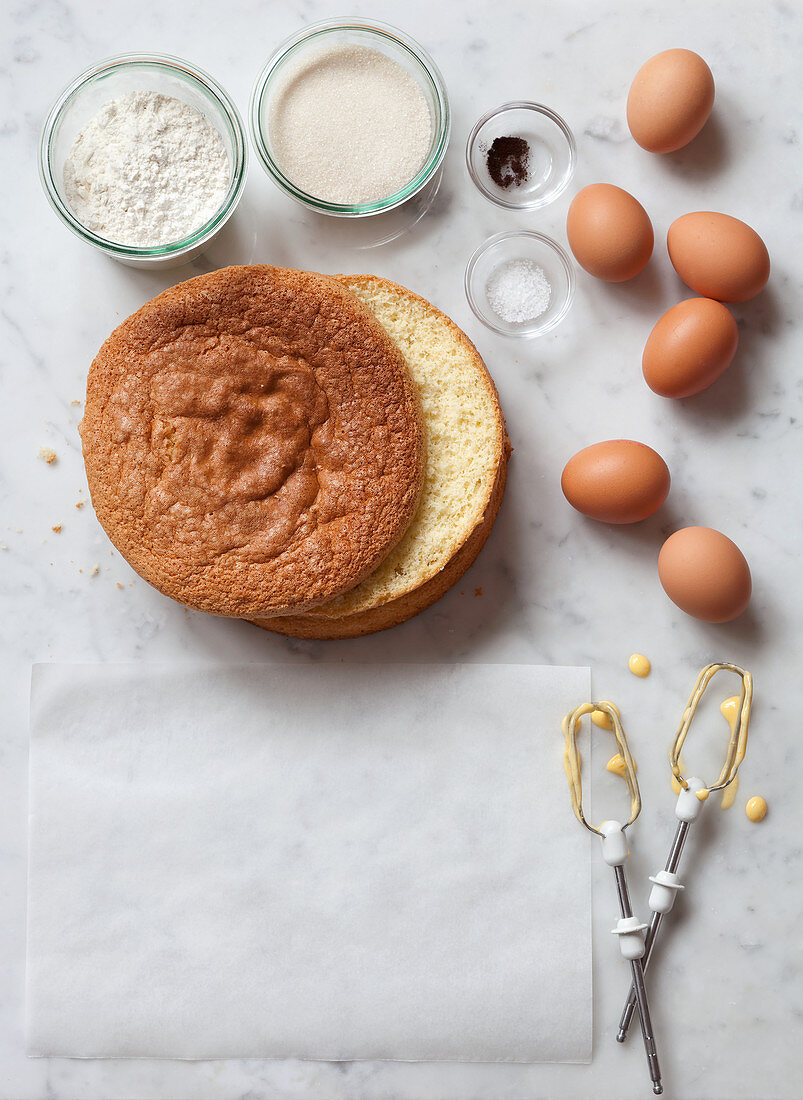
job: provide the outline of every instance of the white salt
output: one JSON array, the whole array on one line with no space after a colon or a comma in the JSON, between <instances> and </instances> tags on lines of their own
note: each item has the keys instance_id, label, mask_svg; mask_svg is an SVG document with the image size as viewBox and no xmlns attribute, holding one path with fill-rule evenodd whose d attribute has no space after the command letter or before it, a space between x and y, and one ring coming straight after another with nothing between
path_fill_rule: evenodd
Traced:
<instances>
[{"instance_id":1,"label":"white salt","mask_svg":"<svg viewBox=\"0 0 803 1100\"><path fill-rule=\"evenodd\" d=\"M551 297L551 286L543 270L531 260L518 259L509 261L494 270L486 284L486 293L490 307L499 318L509 323L520 323L534 320L548 309Z\"/></svg>"},{"instance_id":2,"label":"white salt","mask_svg":"<svg viewBox=\"0 0 803 1100\"><path fill-rule=\"evenodd\" d=\"M393 194L415 177L426 159L431 142L432 119L423 91L414 78L398 63L377 50L361 46L339 45L314 51L289 72L274 93L269 108L269 139L278 167L302 192L327 202L347 205L376 202Z\"/></svg>"}]
</instances>

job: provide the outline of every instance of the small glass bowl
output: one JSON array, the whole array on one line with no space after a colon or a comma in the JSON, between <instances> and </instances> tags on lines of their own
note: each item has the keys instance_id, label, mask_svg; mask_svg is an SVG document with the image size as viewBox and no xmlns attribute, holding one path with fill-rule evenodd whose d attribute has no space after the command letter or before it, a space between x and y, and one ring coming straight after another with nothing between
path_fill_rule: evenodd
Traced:
<instances>
[{"instance_id":1,"label":"small glass bowl","mask_svg":"<svg viewBox=\"0 0 803 1100\"><path fill-rule=\"evenodd\" d=\"M569 311L574 295L575 281L573 265L566 252L557 242L542 234L530 231L508 231L491 236L472 255L467 265L465 276L465 291L471 309L481 322L496 333L515 338L530 338L542 335L556 327ZM494 272L502 265L515 260L531 261L541 268L551 287L550 301L545 311L531 321L507 322L497 315L488 301L487 284Z\"/></svg>"},{"instance_id":2,"label":"small glass bowl","mask_svg":"<svg viewBox=\"0 0 803 1100\"><path fill-rule=\"evenodd\" d=\"M472 180L484 196L501 207L512 209L537 209L550 203L564 191L573 176L576 160L576 146L573 134L563 119L548 107L539 104L521 101L508 103L485 114L476 124L469 137L466 150L467 167ZM492 179L487 166L487 154L494 140L501 137L522 137L529 145L528 178L520 184L512 183L509 188L502 188Z\"/></svg>"},{"instance_id":3,"label":"small glass bowl","mask_svg":"<svg viewBox=\"0 0 803 1100\"><path fill-rule=\"evenodd\" d=\"M284 41L270 57L255 83L251 96L250 119L252 137L258 157L266 171L282 190L304 206L321 213L342 217L365 217L385 213L401 205L426 186L440 167L448 145L451 123L451 114L443 78L433 60L419 44L396 28L379 22L362 19L358 21L327 20L309 26ZM381 200L362 204L337 204L320 199L299 189L282 171L272 150L269 122L270 100L283 74L306 54L323 46L340 44L365 46L381 52L400 64L416 81L424 94L432 120L432 138L427 156L420 170L403 188Z\"/></svg>"},{"instance_id":4,"label":"small glass bowl","mask_svg":"<svg viewBox=\"0 0 803 1100\"><path fill-rule=\"evenodd\" d=\"M102 61L80 74L62 93L48 115L41 134L39 162L40 176L47 198L68 228L106 255L132 267L155 269L176 266L197 257L208 247L234 211L241 196L247 169L247 146L244 127L236 108L226 93L209 75L179 58L158 54L123 54ZM229 159L231 175L228 191L219 208L206 223L181 240L160 246L140 247L121 244L102 237L81 223L70 207L64 190L64 165L77 134L105 104L123 94L134 91L151 91L174 96L198 110L220 134Z\"/></svg>"}]
</instances>

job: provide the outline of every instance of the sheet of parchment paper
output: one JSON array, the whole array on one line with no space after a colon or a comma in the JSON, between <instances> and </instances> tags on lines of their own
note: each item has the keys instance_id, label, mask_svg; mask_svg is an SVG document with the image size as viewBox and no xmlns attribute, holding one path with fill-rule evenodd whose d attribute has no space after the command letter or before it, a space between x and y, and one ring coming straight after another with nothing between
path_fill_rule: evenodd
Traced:
<instances>
[{"instance_id":1,"label":"sheet of parchment paper","mask_svg":"<svg viewBox=\"0 0 803 1100\"><path fill-rule=\"evenodd\" d=\"M37 665L32 688L27 1052L39 1056L212 1058L259 1057L481 1061L589 1061L591 1054L591 967L589 841L572 816L561 760L560 718L591 695L589 669L504 665L302 664L231 666L209 665Z\"/></svg>"}]
</instances>

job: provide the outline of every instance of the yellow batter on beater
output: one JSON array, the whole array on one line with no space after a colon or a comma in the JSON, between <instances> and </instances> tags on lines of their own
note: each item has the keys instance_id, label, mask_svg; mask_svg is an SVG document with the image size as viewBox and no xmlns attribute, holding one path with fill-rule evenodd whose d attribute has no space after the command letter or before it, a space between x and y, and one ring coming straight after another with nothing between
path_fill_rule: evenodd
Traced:
<instances>
[{"instance_id":1,"label":"yellow batter on beater","mask_svg":"<svg viewBox=\"0 0 803 1100\"><path fill-rule=\"evenodd\" d=\"M752 677L749 672L727 662L707 665L699 674L670 751L670 764L674 778L673 787L688 788L688 781L684 779L683 770L680 766L680 755L695 711L713 677L719 672L728 671L741 677L743 688L739 697L732 697L721 704L721 709L730 726L730 736L725 761L718 777L713 783L694 792L700 801L705 801L712 791L724 790L734 781L738 768L745 757L753 692Z\"/></svg>"},{"instance_id":2,"label":"yellow batter on beater","mask_svg":"<svg viewBox=\"0 0 803 1100\"><path fill-rule=\"evenodd\" d=\"M676 795L680 794L682 787L678 777L681 773L686 771L685 763L683 760L682 753L678 757L678 764L672 767L671 785L673 790Z\"/></svg>"},{"instance_id":3,"label":"yellow batter on beater","mask_svg":"<svg viewBox=\"0 0 803 1100\"><path fill-rule=\"evenodd\" d=\"M579 753L577 746L577 733L582 718L596 711L604 713L611 725L622 762L622 774L627 786L631 801L631 813L628 825L638 817L641 807L641 799L635 774L635 763L629 750L618 710L611 704L605 701L597 703L583 703L562 719L561 727L565 738L563 760L564 768L569 784L572 807L576 816L580 822L592 831L602 835L599 828L589 824L584 817L582 806L582 786Z\"/></svg>"},{"instance_id":4,"label":"yellow batter on beater","mask_svg":"<svg viewBox=\"0 0 803 1100\"><path fill-rule=\"evenodd\" d=\"M617 753L610 759L606 765L606 770L623 778L625 777L626 771L626 763L621 753ZM634 771L637 771L637 766L635 760L633 762Z\"/></svg>"},{"instance_id":5,"label":"yellow batter on beater","mask_svg":"<svg viewBox=\"0 0 803 1100\"><path fill-rule=\"evenodd\" d=\"M613 722L606 712L602 710L593 710L591 714L591 720L593 724L602 729L613 730ZM600 701L606 705L611 707L621 717L615 704L613 704L606 700Z\"/></svg>"},{"instance_id":6,"label":"yellow batter on beater","mask_svg":"<svg viewBox=\"0 0 803 1100\"><path fill-rule=\"evenodd\" d=\"M739 708L740 700L739 696L733 696L721 703L720 710L729 725L732 737L739 718ZM723 810L728 809L733 805L736 797L739 781L737 774L733 779L724 789L722 793L721 806Z\"/></svg>"}]
</instances>

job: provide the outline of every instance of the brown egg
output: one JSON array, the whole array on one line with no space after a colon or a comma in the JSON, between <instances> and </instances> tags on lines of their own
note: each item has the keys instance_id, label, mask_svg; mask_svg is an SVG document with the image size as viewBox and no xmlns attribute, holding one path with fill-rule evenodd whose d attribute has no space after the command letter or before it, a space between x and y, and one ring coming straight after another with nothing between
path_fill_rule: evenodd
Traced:
<instances>
[{"instance_id":1,"label":"brown egg","mask_svg":"<svg viewBox=\"0 0 803 1100\"><path fill-rule=\"evenodd\" d=\"M750 600L752 585L749 567L739 548L722 533L708 527L689 527L677 531L666 540L659 554L658 567L660 581L667 595L678 607L695 618L713 623L730 621L744 612Z\"/></svg>"},{"instance_id":2,"label":"brown egg","mask_svg":"<svg viewBox=\"0 0 803 1100\"><path fill-rule=\"evenodd\" d=\"M738 329L735 319L728 309L719 302L708 298L693 298L682 301L665 313L655 325L645 345L642 361L643 373L648 386L659 395L671 398L684 398L699 393L711 385L729 366L735 354L738 342Z\"/></svg>"},{"instance_id":3,"label":"brown egg","mask_svg":"<svg viewBox=\"0 0 803 1100\"><path fill-rule=\"evenodd\" d=\"M638 522L653 514L662 505L668 494L670 485L670 474L665 462L653 449L639 442L623 439L596 443L576 453L565 466L561 480L561 487L566 498L573 507L588 517L607 523L622 524Z\"/></svg>"},{"instance_id":4,"label":"brown egg","mask_svg":"<svg viewBox=\"0 0 803 1100\"><path fill-rule=\"evenodd\" d=\"M725 214L707 211L687 213L671 224L667 236L667 245L671 261L681 279L693 290L702 296L726 302L743 302L757 295L767 283L770 272L770 260L766 246L757 233L742 221Z\"/></svg>"},{"instance_id":5,"label":"brown egg","mask_svg":"<svg viewBox=\"0 0 803 1100\"><path fill-rule=\"evenodd\" d=\"M634 140L647 151L665 154L680 149L697 136L707 120L713 107L715 93L714 80L708 65L697 53L684 49L669 49L658 54L644 64L634 78L627 100L627 122Z\"/></svg>"},{"instance_id":6,"label":"brown egg","mask_svg":"<svg viewBox=\"0 0 803 1100\"><path fill-rule=\"evenodd\" d=\"M654 241L653 229L646 211L634 197L619 187L608 184L593 184L582 189L571 202L567 217L567 236L572 251L578 263L593 276L611 282L621 282L629 279L641 272L651 257Z\"/></svg>"}]
</instances>

